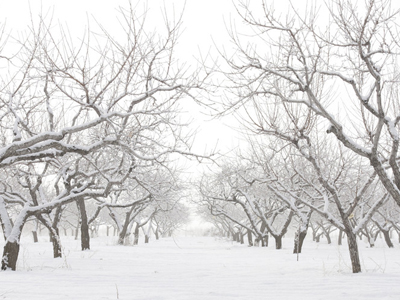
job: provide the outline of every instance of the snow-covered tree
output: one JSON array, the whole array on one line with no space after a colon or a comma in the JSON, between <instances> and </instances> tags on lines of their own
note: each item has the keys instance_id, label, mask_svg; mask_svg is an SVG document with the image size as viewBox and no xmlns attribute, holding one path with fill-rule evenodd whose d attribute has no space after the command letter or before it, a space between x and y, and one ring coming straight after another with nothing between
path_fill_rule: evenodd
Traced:
<instances>
[{"instance_id":1,"label":"snow-covered tree","mask_svg":"<svg viewBox=\"0 0 400 300\"><path fill-rule=\"evenodd\" d=\"M328 3L323 7L307 6L289 11L284 14L275 10L272 4L263 1L261 9L245 1L239 1L237 8L242 20L252 32L251 37L232 32L231 36L235 46L235 56L227 53L224 57L229 69L220 71L226 75L230 93L224 100L224 113L234 112L252 133L273 136L295 149L295 155L302 157L317 179L317 183L310 184L312 192L309 200L298 196L285 185L268 185L280 197L284 198L283 190L288 197L309 206L347 234L353 272L361 272L357 248L356 234L360 228L351 224L351 217L364 197L369 197L371 184L377 176L387 191L379 194L358 226L362 226L379 206L388 199L389 195L400 205L400 174L398 162L399 131L398 70L397 55L399 47L394 34L398 29L397 14L391 10L390 1L381 0L365 2L363 6L350 0L336 0ZM356 155L353 159L363 166L363 171L368 177L352 176L357 183L349 199L332 177L341 167L341 156L328 154L330 149L343 149L344 159L350 157L345 148ZM303 184L307 182L303 169L295 169ZM310 203L316 199L324 199L325 206L317 207ZM339 159L339 164L331 164L335 168L330 171L330 163L334 159ZM339 219L328 210L332 203ZM348 172L357 172L358 167ZM332 140L336 140L341 144L337 145Z\"/></svg>"},{"instance_id":2,"label":"snow-covered tree","mask_svg":"<svg viewBox=\"0 0 400 300\"><path fill-rule=\"evenodd\" d=\"M164 33L150 33L145 30L145 14L138 14L134 8L120 9L119 19L121 35L119 39L100 26L96 30L90 27L78 42L67 35L66 29L41 19L23 35L13 40L20 46L19 50L2 48L0 59L1 70L0 75L0 169L22 185L23 192L18 185L2 180L0 195L0 216L6 241L2 258L2 270L15 269L18 255L21 230L29 217L34 216L39 219L70 202L78 202L81 214L82 248L89 248L88 222L84 205L87 199L106 201L111 192L119 188L137 166L138 161L153 164L163 163L170 153L188 154L188 141L182 132L178 102L183 97L191 97L189 91L199 86L197 78L188 74L174 57L174 51L179 33L179 22L165 24ZM52 188L47 195L41 191L44 177ZM20 180L22 170L27 176Z\"/></svg>"}]
</instances>

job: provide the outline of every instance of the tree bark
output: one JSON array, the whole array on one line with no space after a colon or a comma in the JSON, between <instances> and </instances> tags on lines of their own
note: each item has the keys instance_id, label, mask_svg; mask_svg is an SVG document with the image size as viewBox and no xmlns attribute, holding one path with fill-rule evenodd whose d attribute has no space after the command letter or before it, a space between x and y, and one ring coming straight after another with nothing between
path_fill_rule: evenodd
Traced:
<instances>
[{"instance_id":1,"label":"tree bark","mask_svg":"<svg viewBox=\"0 0 400 300\"><path fill-rule=\"evenodd\" d=\"M1 270L7 270L11 269L13 271L17 270L16 269L16 265L18 257L20 247L19 242L15 241L16 242L11 242L7 241L4 247L2 259L2 263Z\"/></svg>"},{"instance_id":2,"label":"tree bark","mask_svg":"<svg viewBox=\"0 0 400 300\"><path fill-rule=\"evenodd\" d=\"M125 221L122 229L120 233L119 232L118 242L116 242L120 245L123 245L127 234L129 223L130 215L131 214L127 212L125 217Z\"/></svg>"},{"instance_id":3,"label":"tree bark","mask_svg":"<svg viewBox=\"0 0 400 300\"><path fill-rule=\"evenodd\" d=\"M391 242L389 230L381 230L382 233L384 237L386 243L389 248L393 248L394 246L392 242Z\"/></svg>"},{"instance_id":4,"label":"tree bark","mask_svg":"<svg viewBox=\"0 0 400 300\"><path fill-rule=\"evenodd\" d=\"M32 231L33 239L34 243L37 243L38 241L38 235L36 230L34 231Z\"/></svg>"},{"instance_id":5,"label":"tree bark","mask_svg":"<svg viewBox=\"0 0 400 300\"><path fill-rule=\"evenodd\" d=\"M59 235L59 229L57 228L53 228L54 232L51 233L51 237L53 248L53 254L54 258L62 257L61 247Z\"/></svg>"},{"instance_id":6,"label":"tree bark","mask_svg":"<svg viewBox=\"0 0 400 300\"><path fill-rule=\"evenodd\" d=\"M90 248L90 239L88 221L86 209L85 204L85 200L81 199L77 201L77 204L80 212L81 220L81 245L82 251L91 249Z\"/></svg>"},{"instance_id":7,"label":"tree bark","mask_svg":"<svg viewBox=\"0 0 400 300\"><path fill-rule=\"evenodd\" d=\"M338 241L338 245L342 245L343 230L339 229Z\"/></svg>"},{"instance_id":8,"label":"tree bark","mask_svg":"<svg viewBox=\"0 0 400 300\"><path fill-rule=\"evenodd\" d=\"M347 238L349 251L352 267L353 274L354 273L360 273L361 271L361 267L360 263L358 247L357 240L357 236L353 232L348 230L349 231L346 231Z\"/></svg>"},{"instance_id":9,"label":"tree bark","mask_svg":"<svg viewBox=\"0 0 400 300\"><path fill-rule=\"evenodd\" d=\"M300 231L300 235L297 231L296 234L296 236L294 242L294 248L293 252L294 254L301 253L304 240L306 236L307 232L308 231Z\"/></svg>"},{"instance_id":10,"label":"tree bark","mask_svg":"<svg viewBox=\"0 0 400 300\"><path fill-rule=\"evenodd\" d=\"M320 241L321 234L319 234L315 236L315 242L317 243L321 242Z\"/></svg>"},{"instance_id":11,"label":"tree bark","mask_svg":"<svg viewBox=\"0 0 400 300\"><path fill-rule=\"evenodd\" d=\"M252 234L251 230L248 229L247 231L248 241L249 246L253 246L253 241Z\"/></svg>"},{"instance_id":12,"label":"tree bark","mask_svg":"<svg viewBox=\"0 0 400 300\"><path fill-rule=\"evenodd\" d=\"M134 235L134 240L133 244L136 245L138 245L139 235L139 224L137 224L135 228Z\"/></svg>"},{"instance_id":13,"label":"tree bark","mask_svg":"<svg viewBox=\"0 0 400 300\"><path fill-rule=\"evenodd\" d=\"M37 243L38 241L38 234L37 232L39 224L39 222L36 218L35 224L35 228L32 232L34 243Z\"/></svg>"},{"instance_id":14,"label":"tree bark","mask_svg":"<svg viewBox=\"0 0 400 300\"><path fill-rule=\"evenodd\" d=\"M327 231L326 230L325 235L327 239L327 243L330 244L331 244L331 240L329 231Z\"/></svg>"},{"instance_id":15,"label":"tree bark","mask_svg":"<svg viewBox=\"0 0 400 300\"><path fill-rule=\"evenodd\" d=\"M275 240L275 242L276 248L277 250L282 249L282 236L274 235L273 236Z\"/></svg>"}]
</instances>

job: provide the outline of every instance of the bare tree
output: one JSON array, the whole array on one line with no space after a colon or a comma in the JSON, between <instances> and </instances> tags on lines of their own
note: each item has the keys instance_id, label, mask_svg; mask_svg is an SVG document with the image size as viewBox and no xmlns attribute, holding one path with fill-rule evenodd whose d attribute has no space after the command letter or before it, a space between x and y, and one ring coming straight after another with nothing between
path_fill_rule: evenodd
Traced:
<instances>
[{"instance_id":1,"label":"bare tree","mask_svg":"<svg viewBox=\"0 0 400 300\"><path fill-rule=\"evenodd\" d=\"M30 192L20 192L17 187L3 179L0 197L0 216L6 241L2 258L2 268L15 270L18 254L20 233L27 219L32 215L40 219L54 210L70 202L77 202L80 206L83 242L82 248L89 248L89 236L84 204L87 199L99 199L103 202L115 188L119 188L137 166L137 162L153 165L164 163L171 152L189 155L189 139L183 133L179 117L179 100L190 95L190 90L199 87L201 83L195 75L188 75L174 57L174 51L179 33L180 20L165 23L165 35L146 32L144 28L145 15L136 15L134 8L121 9L119 17L123 37L119 40L100 26L97 34L89 27L77 44L62 26L55 27L42 19L28 31L23 39L15 40L21 45L18 53L3 60L10 52L2 50L1 63L5 72L0 73L0 169L15 178L19 176L19 170L29 172L29 165L35 165L37 172L28 174ZM53 166L57 180L49 185L53 187L47 196L39 190L41 177L46 176L50 181L55 179L46 168L47 164ZM17 212L11 212L9 203L18 204ZM53 228L49 219L47 225ZM54 28L60 29L57 34Z\"/></svg>"},{"instance_id":2,"label":"bare tree","mask_svg":"<svg viewBox=\"0 0 400 300\"><path fill-rule=\"evenodd\" d=\"M335 0L326 5L326 10L308 5L304 11L292 6L284 18L264 0L260 10L252 7L249 2L239 1L237 11L253 33L247 41L234 31L230 33L236 49L235 55L223 54L226 62L230 67L229 71L223 71L227 78L233 95L226 97L224 113L234 111L253 133L274 136L296 150L294 155L302 156L318 178L317 183L310 185L315 193L313 197L325 197L325 205L334 204L340 217L336 218L327 210L311 205L312 198L307 201L281 184L280 188L269 185L276 193L285 192L298 201L310 207L347 234L353 272L360 272L361 268L357 252L356 234L382 203L386 202L389 194L400 206L400 174L397 160L399 141L398 135L399 117L397 56L399 45L395 38L398 27L396 20L397 14L391 10L390 1L368 1L363 8L349 0ZM344 146L360 158L360 164L365 166L369 163L373 170L367 172L372 176L360 180L352 200L343 198L343 193L332 177L341 168L331 171L329 161L338 156L329 157L326 149L333 146L332 138L325 137L331 133ZM356 209L355 203L359 203L368 191L375 176L379 178L386 190L370 207L358 227L352 226L350 218ZM303 182L306 175L296 170ZM325 16L323 20L317 18L317 14ZM350 93L345 92L346 87L350 88ZM343 157L349 157L347 152Z\"/></svg>"},{"instance_id":3,"label":"bare tree","mask_svg":"<svg viewBox=\"0 0 400 300\"><path fill-rule=\"evenodd\" d=\"M285 106L296 107L305 116L311 111L323 119L328 133L333 134L343 145L368 161L393 199L400 205L400 173L398 163L399 131L398 62L399 45L396 36L399 28L397 23L398 11L393 10L391 0L366 1L363 7L350 0L334 0L325 7L308 6L304 14L298 7L292 6L286 17L282 18L265 0L259 10L242 1L237 8L242 19L255 33L249 43L244 45L234 31L232 37L238 50L235 58L226 57L229 64L236 72L229 78L241 89L237 91L235 100L228 103L228 110L262 97L270 99L269 103L279 103ZM280 116L273 113L273 108L268 119L271 125ZM260 43L268 52L260 52ZM318 15L322 15L324 19L318 19Z\"/></svg>"}]
</instances>

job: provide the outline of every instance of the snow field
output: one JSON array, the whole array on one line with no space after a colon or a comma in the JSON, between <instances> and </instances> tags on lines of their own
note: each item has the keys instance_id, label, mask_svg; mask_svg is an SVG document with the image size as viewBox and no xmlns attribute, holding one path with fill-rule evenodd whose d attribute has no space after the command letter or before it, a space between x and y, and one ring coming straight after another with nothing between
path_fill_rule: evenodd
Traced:
<instances>
[{"instance_id":1,"label":"snow field","mask_svg":"<svg viewBox=\"0 0 400 300\"><path fill-rule=\"evenodd\" d=\"M0 299L53 299L138 299L142 300L181 299L323 299L400 299L400 245L393 249L387 249L383 243L378 242L376 248L367 248L363 241L359 242L363 273L359 274L352 274L346 245L340 246L306 240L300 259L296 262L296 255L292 253L293 240L289 238L284 239L284 250L275 250L272 242L268 248L250 247L219 238L217 237L183 237L165 238L136 246L115 246L115 238L96 238L91 240L91 250L82 252L80 248L80 240L76 241L69 237L62 237L64 257L60 259L53 259L51 245L43 236L41 242L33 244L27 236L22 241L17 272L0 272Z\"/></svg>"}]
</instances>

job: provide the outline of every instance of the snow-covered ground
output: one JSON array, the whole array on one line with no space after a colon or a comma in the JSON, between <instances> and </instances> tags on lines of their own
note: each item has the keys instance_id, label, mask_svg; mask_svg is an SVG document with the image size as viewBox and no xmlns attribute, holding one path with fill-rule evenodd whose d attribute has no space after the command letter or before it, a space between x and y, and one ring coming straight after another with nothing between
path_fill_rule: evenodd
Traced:
<instances>
[{"instance_id":1,"label":"snow-covered ground","mask_svg":"<svg viewBox=\"0 0 400 300\"><path fill-rule=\"evenodd\" d=\"M145 299L153 300L166 299L176 300L201 299L321 299L325 300L334 299L400 299L400 245L393 249L388 249L379 241L376 248L367 248L364 243L360 242L361 257L363 274L352 274L346 246L328 245L323 241L319 244L307 240L298 262L292 251L292 239L284 239L284 250L275 250L272 244L267 248L249 247L218 238L183 236L150 241L152 243L135 246L117 246L112 238L96 238L91 240L92 250L84 252L80 251L79 241L63 237L64 259L53 259L51 244L42 237L42 242L33 244L27 236L22 243L17 272L0 272L0 299L38 299L42 300L67 299Z\"/></svg>"}]
</instances>

